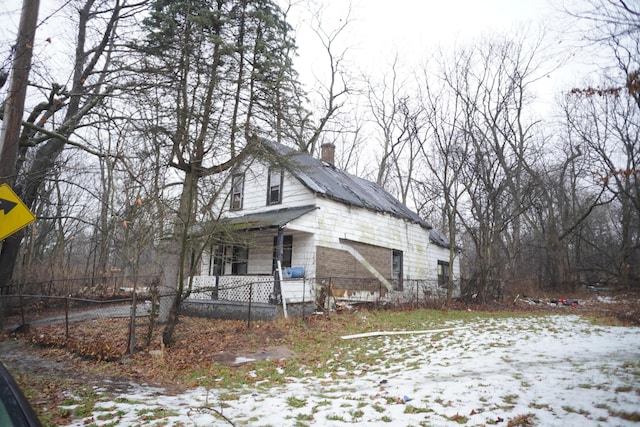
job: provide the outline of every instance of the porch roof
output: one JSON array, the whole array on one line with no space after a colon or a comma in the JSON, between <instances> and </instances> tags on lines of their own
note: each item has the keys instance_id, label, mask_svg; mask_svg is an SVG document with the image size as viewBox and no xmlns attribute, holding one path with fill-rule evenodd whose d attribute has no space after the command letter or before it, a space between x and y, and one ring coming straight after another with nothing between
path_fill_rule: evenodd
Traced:
<instances>
[{"instance_id":1,"label":"porch roof","mask_svg":"<svg viewBox=\"0 0 640 427\"><path fill-rule=\"evenodd\" d=\"M237 217L228 218L229 223L241 229L257 229L282 227L291 221L296 219L314 210L319 208L314 205L307 205L297 207L285 208L248 214Z\"/></svg>"}]
</instances>

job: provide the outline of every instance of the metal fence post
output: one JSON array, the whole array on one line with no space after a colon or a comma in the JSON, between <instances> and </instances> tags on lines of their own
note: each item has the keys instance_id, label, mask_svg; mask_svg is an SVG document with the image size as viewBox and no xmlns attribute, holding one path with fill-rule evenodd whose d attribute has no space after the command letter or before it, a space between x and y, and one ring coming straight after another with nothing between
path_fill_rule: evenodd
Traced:
<instances>
[{"instance_id":1,"label":"metal fence post","mask_svg":"<svg viewBox=\"0 0 640 427\"><path fill-rule=\"evenodd\" d=\"M132 304L130 312L129 338L128 343L128 354L133 355L135 347L135 329L136 323L137 301L137 291L135 283L134 288L132 299Z\"/></svg>"},{"instance_id":2,"label":"metal fence post","mask_svg":"<svg viewBox=\"0 0 640 427\"><path fill-rule=\"evenodd\" d=\"M20 293L19 299L20 303L21 319L21 324L24 325L25 323L24 305L24 301L22 293Z\"/></svg>"},{"instance_id":3,"label":"metal fence post","mask_svg":"<svg viewBox=\"0 0 640 427\"><path fill-rule=\"evenodd\" d=\"M304 322L305 318L305 306L306 280L307 279L303 278L302 301L302 319Z\"/></svg>"},{"instance_id":4,"label":"metal fence post","mask_svg":"<svg viewBox=\"0 0 640 427\"><path fill-rule=\"evenodd\" d=\"M250 328L251 324L251 316L252 304L253 286L253 282L250 282L249 285L249 294L248 313L248 320L247 327Z\"/></svg>"},{"instance_id":5,"label":"metal fence post","mask_svg":"<svg viewBox=\"0 0 640 427\"><path fill-rule=\"evenodd\" d=\"M65 338L68 342L69 338L69 297L65 297Z\"/></svg>"}]
</instances>

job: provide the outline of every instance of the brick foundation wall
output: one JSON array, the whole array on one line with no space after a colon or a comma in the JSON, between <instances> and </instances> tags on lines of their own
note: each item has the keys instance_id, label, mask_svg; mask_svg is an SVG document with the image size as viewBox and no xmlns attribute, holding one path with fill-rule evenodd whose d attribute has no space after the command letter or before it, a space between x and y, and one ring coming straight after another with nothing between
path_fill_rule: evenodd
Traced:
<instances>
[{"instance_id":1,"label":"brick foundation wall","mask_svg":"<svg viewBox=\"0 0 640 427\"><path fill-rule=\"evenodd\" d=\"M392 272L392 250L387 248L362 243L343 239L339 242L351 246L363 256L382 276L388 280L391 280Z\"/></svg>"},{"instance_id":2,"label":"brick foundation wall","mask_svg":"<svg viewBox=\"0 0 640 427\"><path fill-rule=\"evenodd\" d=\"M319 246L317 250L316 271L316 278L332 278L335 288L341 288L367 290L382 292L386 289L375 276L351 255L348 251ZM358 252L384 277L390 280L391 270L392 250L385 248L342 239L341 243L351 246Z\"/></svg>"}]
</instances>

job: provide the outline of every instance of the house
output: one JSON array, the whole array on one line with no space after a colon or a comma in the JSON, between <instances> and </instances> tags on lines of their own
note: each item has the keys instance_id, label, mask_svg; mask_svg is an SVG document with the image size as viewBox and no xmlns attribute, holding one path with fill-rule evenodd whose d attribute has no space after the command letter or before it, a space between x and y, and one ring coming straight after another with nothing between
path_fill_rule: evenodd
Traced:
<instances>
[{"instance_id":1,"label":"house","mask_svg":"<svg viewBox=\"0 0 640 427\"><path fill-rule=\"evenodd\" d=\"M449 242L425 221L377 184L357 177L334 167L334 145L324 144L320 159L268 140L260 140L257 150L231 172L225 199L220 203L225 223L237 231L232 238L218 238L205 252L201 258L199 275L193 277L193 296L206 299L233 300L291 304L315 301L322 305L328 300L407 302L445 296L449 270ZM458 283L460 267L457 256L454 261L454 279Z\"/></svg>"}]
</instances>

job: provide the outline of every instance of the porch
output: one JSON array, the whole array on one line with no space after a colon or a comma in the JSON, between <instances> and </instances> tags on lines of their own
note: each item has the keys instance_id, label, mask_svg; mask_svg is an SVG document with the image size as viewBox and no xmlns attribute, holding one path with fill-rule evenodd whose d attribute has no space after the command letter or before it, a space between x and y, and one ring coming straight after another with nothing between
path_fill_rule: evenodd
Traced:
<instances>
[{"instance_id":1,"label":"porch","mask_svg":"<svg viewBox=\"0 0 640 427\"><path fill-rule=\"evenodd\" d=\"M195 300L212 300L247 303L257 303L272 304L280 302L275 291L275 279L269 275L231 275L219 276L199 275L191 277L191 291L188 299ZM280 281L280 295L285 304L292 304L313 302L315 296L315 290L310 281L303 278L285 278Z\"/></svg>"},{"instance_id":2,"label":"porch","mask_svg":"<svg viewBox=\"0 0 640 427\"><path fill-rule=\"evenodd\" d=\"M183 313L212 318L243 320L273 320L283 316L300 316L303 312L308 313L313 312L314 290L308 281L303 278L287 279L280 281L280 297L275 288L276 283L273 277L266 275L246 275L216 276L201 275L190 278L190 293L180 306Z\"/></svg>"}]
</instances>

